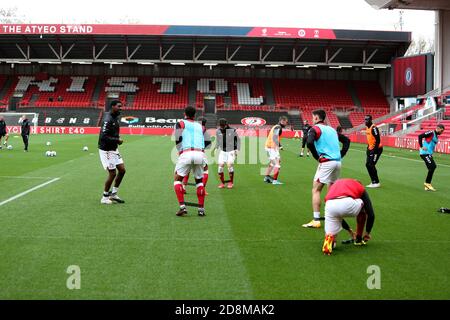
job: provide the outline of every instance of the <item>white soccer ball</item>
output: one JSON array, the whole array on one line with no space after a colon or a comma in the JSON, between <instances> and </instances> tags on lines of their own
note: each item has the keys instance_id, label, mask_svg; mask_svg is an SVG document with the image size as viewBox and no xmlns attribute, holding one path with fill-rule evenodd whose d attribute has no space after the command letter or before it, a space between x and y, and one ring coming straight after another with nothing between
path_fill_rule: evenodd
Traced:
<instances>
[{"instance_id":1,"label":"white soccer ball","mask_svg":"<svg viewBox=\"0 0 450 320\"><path fill-rule=\"evenodd\" d=\"M45 143L47 144L45 145L50 146L51 144L51 142L49 141Z\"/></svg>"},{"instance_id":2,"label":"white soccer ball","mask_svg":"<svg viewBox=\"0 0 450 320\"><path fill-rule=\"evenodd\" d=\"M89 150L87 146L84 146L83 149L83 151L88 151Z\"/></svg>"},{"instance_id":3,"label":"white soccer ball","mask_svg":"<svg viewBox=\"0 0 450 320\"><path fill-rule=\"evenodd\" d=\"M51 151L46 151L45 155L46 157L50 157L51 155Z\"/></svg>"},{"instance_id":4,"label":"white soccer ball","mask_svg":"<svg viewBox=\"0 0 450 320\"><path fill-rule=\"evenodd\" d=\"M13 146L12 145L8 145L7 148L8 150L12 150L13 148Z\"/></svg>"},{"instance_id":5,"label":"white soccer ball","mask_svg":"<svg viewBox=\"0 0 450 320\"><path fill-rule=\"evenodd\" d=\"M56 157L57 153L56 155L56 151L51 151L52 155L50 156L55 157Z\"/></svg>"}]
</instances>

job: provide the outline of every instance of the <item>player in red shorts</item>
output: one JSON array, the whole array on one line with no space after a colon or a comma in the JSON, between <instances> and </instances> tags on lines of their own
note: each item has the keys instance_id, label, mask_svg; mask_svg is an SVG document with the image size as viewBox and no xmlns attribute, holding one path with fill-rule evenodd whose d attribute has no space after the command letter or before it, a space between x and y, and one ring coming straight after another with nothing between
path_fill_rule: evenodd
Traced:
<instances>
[{"instance_id":1,"label":"player in red shorts","mask_svg":"<svg viewBox=\"0 0 450 320\"><path fill-rule=\"evenodd\" d=\"M337 235L343 228L353 233L344 220L345 217L355 217L357 221L357 225L356 238L354 242L355 245L365 245L370 238L370 234L374 224L375 216L371 201L364 187L359 181L352 179L339 179L330 187L328 193L325 198L325 238L322 250L324 254L330 255L335 245ZM363 237L364 227L366 225L366 231Z\"/></svg>"}]
</instances>

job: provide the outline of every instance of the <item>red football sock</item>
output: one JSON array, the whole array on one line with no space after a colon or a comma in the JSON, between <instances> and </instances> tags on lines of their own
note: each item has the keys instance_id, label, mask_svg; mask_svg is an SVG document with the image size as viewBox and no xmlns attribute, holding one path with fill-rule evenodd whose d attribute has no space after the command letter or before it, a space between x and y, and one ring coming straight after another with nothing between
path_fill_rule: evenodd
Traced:
<instances>
[{"instance_id":1,"label":"red football sock","mask_svg":"<svg viewBox=\"0 0 450 320\"><path fill-rule=\"evenodd\" d=\"M219 176L222 183L225 183L224 177L224 173L222 172L223 173L219 173Z\"/></svg>"},{"instance_id":2,"label":"red football sock","mask_svg":"<svg viewBox=\"0 0 450 320\"><path fill-rule=\"evenodd\" d=\"M201 185L197 187L197 194L199 207L202 208L204 207L205 195L205 189L203 185Z\"/></svg>"},{"instance_id":3,"label":"red football sock","mask_svg":"<svg viewBox=\"0 0 450 320\"><path fill-rule=\"evenodd\" d=\"M229 172L229 178L231 183L235 182L234 181L234 172Z\"/></svg>"},{"instance_id":4,"label":"red football sock","mask_svg":"<svg viewBox=\"0 0 450 320\"><path fill-rule=\"evenodd\" d=\"M182 184L180 183L175 182L174 184L174 188L179 204L182 205L184 204L184 193Z\"/></svg>"},{"instance_id":5,"label":"red football sock","mask_svg":"<svg viewBox=\"0 0 450 320\"><path fill-rule=\"evenodd\" d=\"M182 185L187 185L188 184L189 176L189 172L183 179L182 183L184 184Z\"/></svg>"},{"instance_id":6,"label":"red football sock","mask_svg":"<svg viewBox=\"0 0 450 320\"><path fill-rule=\"evenodd\" d=\"M208 173L204 173L203 176L203 182L202 180L204 187L206 187L209 175Z\"/></svg>"},{"instance_id":7,"label":"red football sock","mask_svg":"<svg viewBox=\"0 0 450 320\"><path fill-rule=\"evenodd\" d=\"M280 169L281 168L275 167L274 172L274 178L273 176L274 180L277 180L278 178L279 173Z\"/></svg>"}]
</instances>

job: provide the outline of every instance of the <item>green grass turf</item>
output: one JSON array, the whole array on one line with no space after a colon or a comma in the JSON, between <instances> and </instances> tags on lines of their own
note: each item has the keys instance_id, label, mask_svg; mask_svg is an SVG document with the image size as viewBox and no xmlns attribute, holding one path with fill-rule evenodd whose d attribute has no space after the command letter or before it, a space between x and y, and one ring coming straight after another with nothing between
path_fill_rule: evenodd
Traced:
<instances>
[{"instance_id":1,"label":"green grass turf","mask_svg":"<svg viewBox=\"0 0 450 320\"><path fill-rule=\"evenodd\" d=\"M416 152L386 148L378 166L383 188L369 191L377 215L371 241L365 248L339 244L331 257L322 255L323 230L304 229L300 226L311 219L311 185L316 166L314 159L297 157L299 141L285 139L280 178L286 185L274 186L262 183L261 164L236 164L236 181L234 190L217 190L217 165L211 165L205 218L197 217L194 207L184 219L176 217L177 204L173 189L173 164L170 159L173 143L169 137L127 136L121 150L128 171L119 193L126 201L125 205L101 206L99 202L106 174L101 167L96 146L97 136L72 136L40 135L31 137L29 154L22 151L20 139L10 137L14 150L0 150L0 202L54 177L62 179L0 207L0 299L7 299L333 299L449 299L450 231L450 215L436 213L437 208L450 205L450 156L436 155L438 166L433 183L439 192L425 192L422 185L427 170ZM369 182L365 167L364 146L353 144L343 164L342 176ZM81 267L81 290L66 289L67 269L71 264ZM366 285L369 265L378 265L381 270L381 290L369 290ZM58 154L57 158L45 158L45 141L51 141ZM186 200L197 200L192 186ZM89 152L80 151L84 145L89 146ZM348 237L342 232L339 241Z\"/></svg>"}]
</instances>

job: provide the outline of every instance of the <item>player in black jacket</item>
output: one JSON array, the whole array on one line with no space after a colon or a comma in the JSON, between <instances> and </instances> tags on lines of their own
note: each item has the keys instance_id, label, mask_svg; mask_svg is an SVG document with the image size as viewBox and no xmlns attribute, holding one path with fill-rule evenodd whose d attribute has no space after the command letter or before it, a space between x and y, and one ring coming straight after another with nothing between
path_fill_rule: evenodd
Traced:
<instances>
[{"instance_id":1,"label":"player in black jacket","mask_svg":"<svg viewBox=\"0 0 450 320\"><path fill-rule=\"evenodd\" d=\"M302 139L302 145L301 152L299 156L302 157L304 156L304 150L305 148L308 135L308 132L311 127L306 119L305 121L304 119L304 124L302 130L303 134ZM307 157L309 157L309 150L307 147Z\"/></svg>"},{"instance_id":2,"label":"player in black jacket","mask_svg":"<svg viewBox=\"0 0 450 320\"><path fill-rule=\"evenodd\" d=\"M7 146L8 136L6 125L4 118L0 116L0 149L2 149L2 138L4 137L5 139L3 144Z\"/></svg>"},{"instance_id":3,"label":"player in black jacket","mask_svg":"<svg viewBox=\"0 0 450 320\"><path fill-rule=\"evenodd\" d=\"M28 152L28 148L30 131L30 123L28 119L24 114L21 119L21 135L23 140L24 146L24 151L27 152Z\"/></svg>"},{"instance_id":4,"label":"player in black jacket","mask_svg":"<svg viewBox=\"0 0 450 320\"><path fill-rule=\"evenodd\" d=\"M104 169L108 171L108 176L104 186L103 196L101 200L102 204L124 203L124 201L117 195L119 187L126 171L123 160L118 150L118 146L124 142L120 137L120 125L119 116L121 111L122 103L117 100L111 102L111 111L105 114L103 120L98 143L100 158ZM114 186L110 192L110 189L114 181Z\"/></svg>"}]
</instances>

